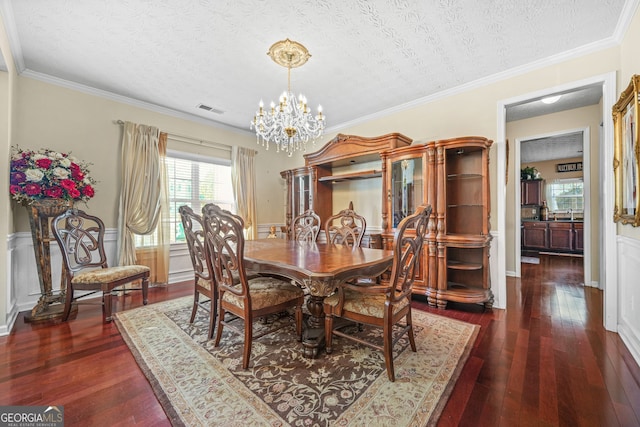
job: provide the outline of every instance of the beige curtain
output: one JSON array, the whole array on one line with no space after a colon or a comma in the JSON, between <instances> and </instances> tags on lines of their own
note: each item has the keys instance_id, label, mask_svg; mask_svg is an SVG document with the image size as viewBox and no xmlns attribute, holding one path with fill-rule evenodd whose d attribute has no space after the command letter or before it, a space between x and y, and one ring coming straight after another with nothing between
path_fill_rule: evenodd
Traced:
<instances>
[{"instance_id":1,"label":"beige curtain","mask_svg":"<svg viewBox=\"0 0 640 427\"><path fill-rule=\"evenodd\" d=\"M160 134L158 128L154 127L125 122L122 143L122 183L120 201L118 227L118 257L119 265L129 265L143 262L151 268L151 283L167 283L169 251L168 238L168 196L165 161L166 149L166 134ZM134 234L147 235L156 232L155 244L141 251L142 259L137 258Z\"/></svg>"},{"instance_id":2,"label":"beige curtain","mask_svg":"<svg viewBox=\"0 0 640 427\"><path fill-rule=\"evenodd\" d=\"M237 208L237 214L243 218L245 225L244 235L247 240L256 240L258 235L257 228L257 212L256 207L257 203L256 184L255 163L254 159L257 152L251 149L241 147L233 146L231 155L232 159L231 169L233 190Z\"/></svg>"},{"instance_id":3,"label":"beige curtain","mask_svg":"<svg viewBox=\"0 0 640 427\"><path fill-rule=\"evenodd\" d=\"M170 227L169 204L168 184L166 164L167 133L160 133L158 144L158 151L162 167L160 172L162 185L160 196L160 215L154 232L144 237L144 247L136 247L136 263L140 265L146 265L151 269L149 281L153 284L168 284L169 268L170 236Z\"/></svg>"}]
</instances>

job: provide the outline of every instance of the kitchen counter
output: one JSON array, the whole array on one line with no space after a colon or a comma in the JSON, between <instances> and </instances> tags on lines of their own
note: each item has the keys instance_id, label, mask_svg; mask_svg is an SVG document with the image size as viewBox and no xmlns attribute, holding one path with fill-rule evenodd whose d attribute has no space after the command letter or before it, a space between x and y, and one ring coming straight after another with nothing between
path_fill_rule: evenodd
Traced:
<instances>
[{"instance_id":1,"label":"kitchen counter","mask_svg":"<svg viewBox=\"0 0 640 427\"><path fill-rule=\"evenodd\" d=\"M557 222L558 223L582 223L585 221L582 219L576 219L572 220L568 219L562 219L552 220L554 219L546 220L525 219L523 219L522 222L532 222L549 223L553 223Z\"/></svg>"}]
</instances>

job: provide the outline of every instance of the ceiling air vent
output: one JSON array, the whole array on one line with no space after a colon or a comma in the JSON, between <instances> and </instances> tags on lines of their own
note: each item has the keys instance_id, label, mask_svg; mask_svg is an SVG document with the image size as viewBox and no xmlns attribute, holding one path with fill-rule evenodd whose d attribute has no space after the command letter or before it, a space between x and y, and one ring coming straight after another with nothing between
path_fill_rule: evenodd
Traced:
<instances>
[{"instance_id":1,"label":"ceiling air vent","mask_svg":"<svg viewBox=\"0 0 640 427\"><path fill-rule=\"evenodd\" d=\"M223 110L217 109L204 104L200 104L196 107L198 108L212 113L219 114L223 114L224 112Z\"/></svg>"}]
</instances>

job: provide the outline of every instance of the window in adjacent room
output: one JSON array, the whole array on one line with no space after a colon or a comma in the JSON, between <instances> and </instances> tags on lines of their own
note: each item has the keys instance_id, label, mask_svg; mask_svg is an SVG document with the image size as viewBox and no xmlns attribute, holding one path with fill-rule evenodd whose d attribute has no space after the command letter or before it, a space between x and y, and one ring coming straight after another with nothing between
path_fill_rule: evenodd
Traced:
<instances>
[{"instance_id":1,"label":"window in adjacent room","mask_svg":"<svg viewBox=\"0 0 640 427\"><path fill-rule=\"evenodd\" d=\"M571 179L559 179L547 183L546 190L547 203L551 212L567 212L570 210L575 213L584 211L583 180L580 178L573 178Z\"/></svg>"},{"instance_id":2,"label":"window in adjacent room","mask_svg":"<svg viewBox=\"0 0 640 427\"><path fill-rule=\"evenodd\" d=\"M178 208L183 205L189 205L195 212L200 213L204 205L208 203L215 203L223 208L235 212L235 207L231 179L231 168L230 161L226 159L210 158L169 150L166 159L169 194L169 217L170 243L181 243L186 242ZM136 236L136 247L153 245L153 235L148 236Z\"/></svg>"}]
</instances>

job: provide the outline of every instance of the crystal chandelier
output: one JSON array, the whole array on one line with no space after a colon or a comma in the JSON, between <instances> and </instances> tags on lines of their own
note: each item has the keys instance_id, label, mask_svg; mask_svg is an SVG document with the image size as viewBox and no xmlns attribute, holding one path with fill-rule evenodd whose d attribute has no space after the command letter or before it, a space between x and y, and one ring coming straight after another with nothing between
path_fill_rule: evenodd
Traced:
<instances>
[{"instance_id":1,"label":"crystal chandelier","mask_svg":"<svg viewBox=\"0 0 640 427\"><path fill-rule=\"evenodd\" d=\"M325 125L325 118L322 113L322 107L318 105L318 113L315 117L308 108L306 96L300 94L297 99L291 91L290 75L291 69L304 65L311 56L306 48L300 43L287 39L274 43L270 48L268 54L274 62L288 69L288 89L281 94L278 105L272 102L269 111L265 111L262 99L259 104L259 108L251 123L251 129L255 129L258 144L262 144L268 151L270 143L275 143L278 152L284 150L290 157L294 151L300 150L304 151L309 140L313 142L322 135Z\"/></svg>"}]
</instances>

